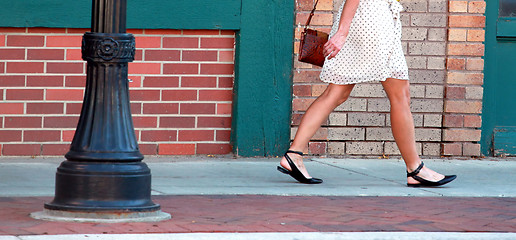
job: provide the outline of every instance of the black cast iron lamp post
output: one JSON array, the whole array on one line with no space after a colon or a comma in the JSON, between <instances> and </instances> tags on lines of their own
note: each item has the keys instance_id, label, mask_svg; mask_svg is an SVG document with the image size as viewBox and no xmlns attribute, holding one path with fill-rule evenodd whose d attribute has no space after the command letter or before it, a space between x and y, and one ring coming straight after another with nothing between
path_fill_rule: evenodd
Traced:
<instances>
[{"instance_id":1,"label":"black cast iron lamp post","mask_svg":"<svg viewBox=\"0 0 516 240\"><path fill-rule=\"evenodd\" d=\"M128 86L128 62L134 61L135 49L134 35L126 33L126 0L93 0L91 32L84 33L82 44L82 58L87 61L87 78L84 101L78 125L69 151L65 156L66 160L60 164L56 176L55 197L52 202L45 204L45 211L33 214L33 217L54 220L72 220L83 219L87 220L112 219L134 221L157 221L170 218L170 215L160 211L160 205L153 203L151 199L151 173L146 164L142 162L143 156L139 151L131 116Z\"/></svg>"}]
</instances>

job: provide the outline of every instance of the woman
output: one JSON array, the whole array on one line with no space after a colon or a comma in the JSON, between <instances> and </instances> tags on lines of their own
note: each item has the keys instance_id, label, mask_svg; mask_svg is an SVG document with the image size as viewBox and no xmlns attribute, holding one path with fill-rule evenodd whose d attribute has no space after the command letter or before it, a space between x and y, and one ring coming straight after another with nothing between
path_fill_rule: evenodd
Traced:
<instances>
[{"instance_id":1,"label":"woman","mask_svg":"<svg viewBox=\"0 0 516 240\"><path fill-rule=\"evenodd\" d=\"M290 148L281 160L278 170L293 177L301 183L312 184L322 183L321 179L310 177L303 163L303 151L307 150L308 142L331 112L348 98L355 84L362 82L381 81L390 102L391 110L391 127L394 138L405 162L407 171L407 186L412 187L439 186L453 181L457 176L444 176L424 166L417 153L415 141L414 125L410 107L410 99L408 70L401 44L401 30L400 13L403 9L400 3L395 0L344 0L332 29L329 40L324 47L324 52L326 59L320 77L323 82L329 83L327 88L308 109L302 119L293 142Z\"/></svg>"}]
</instances>

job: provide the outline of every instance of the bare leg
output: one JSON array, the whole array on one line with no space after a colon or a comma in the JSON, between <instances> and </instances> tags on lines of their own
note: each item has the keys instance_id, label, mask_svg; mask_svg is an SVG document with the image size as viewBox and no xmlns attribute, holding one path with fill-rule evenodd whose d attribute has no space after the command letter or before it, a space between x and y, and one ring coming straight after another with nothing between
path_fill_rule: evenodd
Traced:
<instances>
[{"instance_id":1,"label":"bare leg","mask_svg":"<svg viewBox=\"0 0 516 240\"><path fill-rule=\"evenodd\" d=\"M421 162L416 149L414 124L412 114L410 110L410 97L409 82L405 80L394 79L390 78L383 82L382 83L390 101L391 107L391 125L393 136L405 162L408 172L411 172L417 168ZM418 175L419 176L430 181L438 181L444 178L444 176L424 166ZM408 183L419 183L411 177L407 178Z\"/></svg>"},{"instance_id":2,"label":"bare leg","mask_svg":"<svg viewBox=\"0 0 516 240\"><path fill-rule=\"evenodd\" d=\"M327 88L312 104L307 110L302 119L293 142L290 149L295 151L306 152L309 141L319 128L323 122L335 108L347 100L355 84L344 85L329 84ZM296 154L289 154L289 156L300 170L306 178L311 178L310 177L303 163L302 157ZM281 166L289 170L291 170L289 165L284 157L280 161Z\"/></svg>"}]
</instances>

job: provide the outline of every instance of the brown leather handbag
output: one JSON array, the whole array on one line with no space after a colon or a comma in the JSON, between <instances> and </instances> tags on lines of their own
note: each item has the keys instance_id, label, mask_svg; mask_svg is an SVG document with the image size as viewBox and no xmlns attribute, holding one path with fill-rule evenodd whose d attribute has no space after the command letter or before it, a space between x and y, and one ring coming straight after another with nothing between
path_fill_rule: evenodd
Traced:
<instances>
[{"instance_id":1,"label":"brown leather handbag","mask_svg":"<svg viewBox=\"0 0 516 240\"><path fill-rule=\"evenodd\" d=\"M315 4L305 25L304 31L302 33L300 43L298 61L308 63L322 67L324 63L325 59L323 52L324 45L328 40L328 34L323 32L308 28L319 0L317 0Z\"/></svg>"}]
</instances>

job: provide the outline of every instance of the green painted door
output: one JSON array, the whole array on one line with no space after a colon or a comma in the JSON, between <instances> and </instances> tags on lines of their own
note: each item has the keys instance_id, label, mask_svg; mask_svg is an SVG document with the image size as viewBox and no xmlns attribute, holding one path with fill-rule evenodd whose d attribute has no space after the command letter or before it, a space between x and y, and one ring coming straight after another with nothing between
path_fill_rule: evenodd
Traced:
<instances>
[{"instance_id":1,"label":"green painted door","mask_svg":"<svg viewBox=\"0 0 516 240\"><path fill-rule=\"evenodd\" d=\"M493 155L498 156L516 156L516 1L512 0L488 0L487 3L485 71L484 94L483 120L482 135L482 150L485 155L489 156Z\"/></svg>"}]
</instances>

